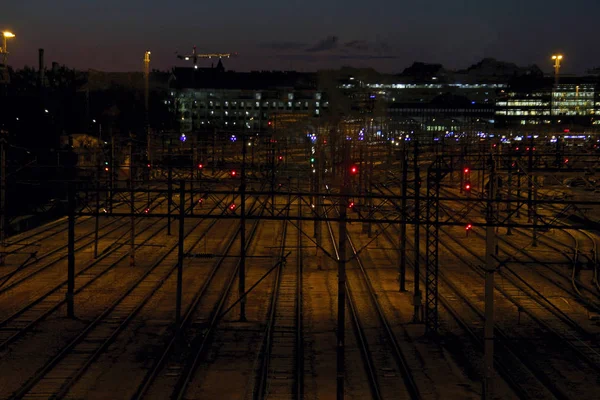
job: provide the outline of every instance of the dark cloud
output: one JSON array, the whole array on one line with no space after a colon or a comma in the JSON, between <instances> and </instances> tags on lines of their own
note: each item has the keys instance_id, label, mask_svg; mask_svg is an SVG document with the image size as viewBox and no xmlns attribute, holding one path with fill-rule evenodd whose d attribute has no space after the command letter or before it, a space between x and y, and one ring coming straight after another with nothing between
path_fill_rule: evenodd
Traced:
<instances>
[{"instance_id":1,"label":"dark cloud","mask_svg":"<svg viewBox=\"0 0 600 400\"><path fill-rule=\"evenodd\" d=\"M350 49L356 50L365 51L369 49L369 45L366 41L362 40L352 40L354 41L347 42L343 45L345 48Z\"/></svg>"},{"instance_id":2,"label":"dark cloud","mask_svg":"<svg viewBox=\"0 0 600 400\"><path fill-rule=\"evenodd\" d=\"M339 58L344 59L350 59L365 60L386 59L394 59L399 58L398 56L390 55L383 55L361 54L358 54L354 55L343 55L339 56Z\"/></svg>"},{"instance_id":3,"label":"dark cloud","mask_svg":"<svg viewBox=\"0 0 600 400\"><path fill-rule=\"evenodd\" d=\"M303 49L307 47L307 43L289 41L285 41L279 42L276 41L272 42L264 43L259 47L282 51L299 50Z\"/></svg>"},{"instance_id":4,"label":"dark cloud","mask_svg":"<svg viewBox=\"0 0 600 400\"><path fill-rule=\"evenodd\" d=\"M337 36L328 36L328 37L320 41L317 44L305 50L308 52L318 52L322 51L331 50L337 48L339 39Z\"/></svg>"}]
</instances>

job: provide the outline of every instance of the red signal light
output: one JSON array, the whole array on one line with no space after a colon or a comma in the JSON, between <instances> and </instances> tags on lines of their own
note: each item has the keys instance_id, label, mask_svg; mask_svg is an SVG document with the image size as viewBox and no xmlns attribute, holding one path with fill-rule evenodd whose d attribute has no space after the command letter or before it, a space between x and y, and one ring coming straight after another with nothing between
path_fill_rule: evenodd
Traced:
<instances>
[{"instance_id":1,"label":"red signal light","mask_svg":"<svg viewBox=\"0 0 600 400\"><path fill-rule=\"evenodd\" d=\"M107 171L108 173L109 169L108 167L107 167L105 167L105 171Z\"/></svg>"},{"instance_id":2,"label":"red signal light","mask_svg":"<svg viewBox=\"0 0 600 400\"><path fill-rule=\"evenodd\" d=\"M355 204L354 202L350 202L348 206L349 208L353 208Z\"/></svg>"},{"instance_id":3,"label":"red signal light","mask_svg":"<svg viewBox=\"0 0 600 400\"><path fill-rule=\"evenodd\" d=\"M464 168L464 173L467 174L471 171L470 170L469 168Z\"/></svg>"},{"instance_id":4,"label":"red signal light","mask_svg":"<svg viewBox=\"0 0 600 400\"><path fill-rule=\"evenodd\" d=\"M271 126L272 124L272 122L270 121L268 121L268 126Z\"/></svg>"},{"instance_id":5,"label":"red signal light","mask_svg":"<svg viewBox=\"0 0 600 400\"><path fill-rule=\"evenodd\" d=\"M144 211L145 214L149 214L150 210L149 208L146 208Z\"/></svg>"},{"instance_id":6,"label":"red signal light","mask_svg":"<svg viewBox=\"0 0 600 400\"><path fill-rule=\"evenodd\" d=\"M471 230L472 228L472 224L467 224L465 228L467 231Z\"/></svg>"},{"instance_id":7,"label":"red signal light","mask_svg":"<svg viewBox=\"0 0 600 400\"><path fill-rule=\"evenodd\" d=\"M147 168L151 168L151 164L148 163L147 166Z\"/></svg>"},{"instance_id":8,"label":"red signal light","mask_svg":"<svg viewBox=\"0 0 600 400\"><path fill-rule=\"evenodd\" d=\"M237 174L238 173L234 170L232 170L230 174L231 174L232 177L235 177Z\"/></svg>"},{"instance_id":9,"label":"red signal light","mask_svg":"<svg viewBox=\"0 0 600 400\"><path fill-rule=\"evenodd\" d=\"M569 161L569 159L565 159L564 162L566 165Z\"/></svg>"},{"instance_id":10,"label":"red signal light","mask_svg":"<svg viewBox=\"0 0 600 400\"><path fill-rule=\"evenodd\" d=\"M283 156L280 155L278 158L279 161L282 161L283 160Z\"/></svg>"},{"instance_id":11,"label":"red signal light","mask_svg":"<svg viewBox=\"0 0 600 400\"><path fill-rule=\"evenodd\" d=\"M351 174L355 175L355 173L356 175L358 171L358 167L354 165L354 167L353 165L350 169Z\"/></svg>"},{"instance_id":12,"label":"red signal light","mask_svg":"<svg viewBox=\"0 0 600 400\"><path fill-rule=\"evenodd\" d=\"M229 208L231 211L235 210L236 206L235 204L231 204L229 207Z\"/></svg>"},{"instance_id":13,"label":"red signal light","mask_svg":"<svg viewBox=\"0 0 600 400\"><path fill-rule=\"evenodd\" d=\"M203 169L203 164L201 163L198 164L198 169Z\"/></svg>"},{"instance_id":14,"label":"red signal light","mask_svg":"<svg viewBox=\"0 0 600 400\"><path fill-rule=\"evenodd\" d=\"M466 183L465 186L465 190L469 191L471 190L471 186L470 183Z\"/></svg>"}]
</instances>

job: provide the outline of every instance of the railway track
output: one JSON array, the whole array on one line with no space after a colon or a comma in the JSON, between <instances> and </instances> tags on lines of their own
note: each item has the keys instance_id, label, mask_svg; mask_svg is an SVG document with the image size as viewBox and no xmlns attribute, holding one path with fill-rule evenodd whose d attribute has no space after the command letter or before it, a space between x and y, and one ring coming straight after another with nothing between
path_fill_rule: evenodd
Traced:
<instances>
[{"instance_id":1,"label":"railway track","mask_svg":"<svg viewBox=\"0 0 600 400\"><path fill-rule=\"evenodd\" d=\"M476 262L466 261L460 264L454 264L447 262L440 266L439 278L441 282L439 298L443 305L476 343L482 348L481 337L483 337L481 326L466 322L473 320L473 316L464 318L460 313L470 313L483 322L484 316L480 308L483 295L483 272L473 264L483 264L483 259L455 238L452 232L446 232L447 241L440 237L440 245L458 260L463 260L464 256L449 246L448 242L453 242L470 253ZM498 352L496 352L496 362L499 370L505 379L521 398L531 398L532 394L540 390L531 380L522 383L523 379L529 376L525 373L516 374L512 372L522 370L524 365L529 372L530 379L532 375L554 398L570 399L569 392L548 379L548 369L538 365L539 361L534 361L528 358L528 349L510 338L497 323L495 329L500 339L497 344L506 348L506 352L500 354L512 355L521 363L521 367L513 360L503 360L498 358ZM496 283L496 291L512 305L523 299L524 292L515 292L509 293L503 280L501 287ZM469 271L480 279L471 283L462 282L468 276L463 268L451 270L451 265L457 266L467 264ZM448 275L459 276L463 286L470 288L468 294L449 279ZM394 243L393 239L384 231L388 240ZM449 295L444 293L449 288L453 292ZM524 307L518 306L520 310L526 312ZM496 301L497 305L506 303ZM516 321L512 321L513 325L518 325ZM422 254L421 259L426 262ZM511 310L506 311L511 315ZM465 312L465 304L468 308ZM453 274L448 274L449 270ZM457 311L459 307L462 311Z\"/></svg>"},{"instance_id":2,"label":"railway track","mask_svg":"<svg viewBox=\"0 0 600 400\"><path fill-rule=\"evenodd\" d=\"M155 367L145 381L146 389L142 392L138 391L133 398L154 398L158 397L176 399L182 399L194 395L188 395L199 368L203 361L212 343L223 338L217 339L216 335L218 326L225 314L228 300L231 296L232 287L238 276L240 260L232 262L225 257L221 257L214 265L213 269L215 273L211 279L209 290L198 292L198 301L193 302L188 309L180 327L181 336L179 340L187 344L184 348L176 348L172 345L167 347L160 358L163 364ZM253 221L248 233L246 244L247 250L256 245L255 241L259 228L259 219ZM233 235L223 251L224 256L230 252L237 241ZM263 214L269 206L263 202L260 206L259 216ZM258 199L253 207L260 205ZM210 307L208 313L205 307Z\"/></svg>"},{"instance_id":3,"label":"railway track","mask_svg":"<svg viewBox=\"0 0 600 400\"><path fill-rule=\"evenodd\" d=\"M131 399L139 399L147 397L154 397L154 393L158 391L165 399L180 383L182 388L188 385L183 381L191 379L195 368L194 363L199 363L191 352L196 352L198 359L212 338L207 337L213 333L218 322L219 312L223 306L239 267L239 262L232 265L226 256L233 249L240 231L239 227L228 236L223 238L226 246L219 246L217 251L221 253L211 267L200 289L196 291L185 312L180 323L175 330L177 334L172 336L161 349L133 395ZM251 230L249 240L245 246L250 246L258 225L256 221ZM259 204L258 198L248 210L249 213L254 212ZM215 291L218 282L222 283L225 287ZM208 312L203 308L213 304L212 309ZM261 214L264 210L265 205L261 204Z\"/></svg>"},{"instance_id":4,"label":"railway track","mask_svg":"<svg viewBox=\"0 0 600 400\"><path fill-rule=\"evenodd\" d=\"M28 258L25 262L11 272L7 273L0 277L0 295L37 276L38 274L59 263L66 260L68 256L67 250L68 244L66 244L55 248L42 255ZM114 242L121 240L124 236L128 234L128 229L131 225L129 220L125 217L121 217L113 220L98 229L113 227L103 233L99 233L98 239L110 238L112 234L125 228L125 232L120 235ZM96 232L92 231L77 238L75 242L76 245L75 250L76 254L84 251L95 242L94 233ZM43 260L55 256L59 256L43 264L39 264ZM164 200L157 204L155 208L159 208ZM137 221L135 225L139 225L141 221ZM121 224L118 223L121 221L126 221ZM114 227L115 223L118 226Z\"/></svg>"},{"instance_id":5,"label":"railway track","mask_svg":"<svg viewBox=\"0 0 600 400\"><path fill-rule=\"evenodd\" d=\"M0 351L19 338L32 329L39 323L66 303L67 282L65 280L44 293L38 296L32 301L0 322ZM90 261L75 274L75 295L80 293L115 268L129 256L128 244L123 243L113 247L96 259ZM158 223L153 223L145 227L136 236L136 249L142 248L165 230L167 226L160 224L161 218ZM147 232L149 236L139 241L141 236ZM123 247L127 247L126 253L119 252ZM211 212L219 206L217 202ZM152 229L158 227L160 229Z\"/></svg>"},{"instance_id":6,"label":"railway track","mask_svg":"<svg viewBox=\"0 0 600 400\"><path fill-rule=\"evenodd\" d=\"M292 266L287 266L287 262L281 262L276 269L266 327L263 336L255 382L251 391L253 399L294 399L299 400L303 398L303 382L304 378L302 324L302 238L298 231L301 227L301 221L298 221L298 226L290 229L296 232L296 237L288 232L291 224L284 221L283 226L279 259L283 260L287 258L286 250L290 247L296 247L295 261ZM287 244L290 240L295 241L291 245ZM298 209L300 215L301 208L299 202Z\"/></svg>"},{"instance_id":7,"label":"railway track","mask_svg":"<svg viewBox=\"0 0 600 400\"><path fill-rule=\"evenodd\" d=\"M568 398L561 391L555 390L554 385L548 378L546 374L528 361L523 359L524 349L516 349L510 348L514 341L507 338L500 327L496 325L495 329L497 334L502 340L495 343L497 348L495 353L494 364L497 371L510 388L519 399L546 398ZM447 273L440 273L439 302L462 331L471 341L483 357L484 344L483 339L483 327L485 318L480 308L480 300L482 293L478 290L467 293L452 281ZM441 318L440 325L445 335L452 335L455 329L450 322ZM393 245L397 245L396 241L386 229L384 235L387 241ZM408 258L407 266L411 269L413 268L413 260ZM386 250L384 252L389 261L394 262ZM478 283L466 286L474 288L482 285ZM421 273L421 280L424 285L426 280ZM425 263L425 258L421 255L421 262ZM410 240L406 240L411 246Z\"/></svg>"},{"instance_id":8,"label":"railway track","mask_svg":"<svg viewBox=\"0 0 600 400\"><path fill-rule=\"evenodd\" d=\"M176 255L178 244L174 243L164 254L158 256L140 277L135 280L123 293L96 317L53 357L32 377L14 393L11 398L17 399L28 398L61 398L65 396L70 388L90 366L127 327L132 320L177 268ZM201 220L196 223L185 233L185 237L193 240L192 244L187 247L189 252L206 236L207 230L199 234L194 234L198 227L204 224L206 220Z\"/></svg>"},{"instance_id":9,"label":"railway track","mask_svg":"<svg viewBox=\"0 0 600 400\"><path fill-rule=\"evenodd\" d=\"M354 269L347 268L348 277L345 287L351 318L363 358L373 397L377 399L382 398L400 398L421 399L421 394L406 356L401 349L389 322L378 300L377 295L350 235L347 232L346 237L353 255L352 259L358 268ZM336 255L339 260L340 255L336 243L336 238L329 220L327 222L329 236ZM375 311L377 324L373 324L372 318L364 312L369 309ZM354 287L362 287L361 295L356 295L352 292ZM398 374L402 377L403 385L399 385Z\"/></svg>"}]
</instances>

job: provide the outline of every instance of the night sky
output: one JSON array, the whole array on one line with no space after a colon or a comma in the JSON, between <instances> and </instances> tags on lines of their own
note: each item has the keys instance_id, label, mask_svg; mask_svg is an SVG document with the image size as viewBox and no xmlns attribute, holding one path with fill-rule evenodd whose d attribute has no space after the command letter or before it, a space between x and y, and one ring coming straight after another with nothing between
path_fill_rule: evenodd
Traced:
<instances>
[{"instance_id":1,"label":"night sky","mask_svg":"<svg viewBox=\"0 0 600 400\"><path fill-rule=\"evenodd\" d=\"M487 56L524 65L536 63L546 71L551 71L550 54L560 51L565 54L564 73L582 73L588 68L600 66L596 23L600 12L600 0L507 0L495 2L484 0L445 1L441 0L406 1L254 0L207 1L195 0L160 1L156 0L5 0L0 11L0 29L11 29L18 37L9 41L10 65L37 65L37 48L45 48L47 65L54 61L76 68L114 71L141 70L144 50L152 50L152 68L164 69L186 63L175 58L175 52L186 53L195 45L202 51L239 52L239 58L225 61L226 68L235 70L280 69L307 71L344 65L371 66L383 72L399 72L414 61L442 63L449 68L464 68ZM203 61L201 66L210 66L210 61Z\"/></svg>"}]
</instances>

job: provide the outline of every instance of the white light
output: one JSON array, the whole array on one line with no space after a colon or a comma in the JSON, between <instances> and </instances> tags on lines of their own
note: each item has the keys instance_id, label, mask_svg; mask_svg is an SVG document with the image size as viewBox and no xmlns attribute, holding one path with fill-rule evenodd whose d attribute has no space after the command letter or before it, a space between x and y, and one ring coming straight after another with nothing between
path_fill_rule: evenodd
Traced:
<instances>
[{"instance_id":1,"label":"white light","mask_svg":"<svg viewBox=\"0 0 600 400\"><path fill-rule=\"evenodd\" d=\"M43 110L46 112L44 113L49 113L48 109Z\"/></svg>"},{"instance_id":2,"label":"white light","mask_svg":"<svg viewBox=\"0 0 600 400\"><path fill-rule=\"evenodd\" d=\"M198 66L196 65L193 67L196 69L198 69Z\"/></svg>"},{"instance_id":3,"label":"white light","mask_svg":"<svg viewBox=\"0 0 600 400\"><path fill-rule=\"evenodd\" d=\"M96 120L94 119L91 121L94 123L96 123Z\"/></svg>"}]
</instances>

